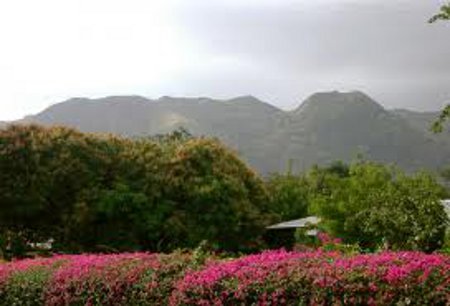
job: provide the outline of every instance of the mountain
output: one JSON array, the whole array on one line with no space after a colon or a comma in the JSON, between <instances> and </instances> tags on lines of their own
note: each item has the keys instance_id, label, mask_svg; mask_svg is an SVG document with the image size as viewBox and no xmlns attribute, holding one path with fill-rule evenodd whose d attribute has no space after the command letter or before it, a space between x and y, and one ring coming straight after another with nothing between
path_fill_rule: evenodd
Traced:
<instances>
[{"instance_id":1,"label":"mountain","mask_svg":"<svg viewBox=\"0 0 450 306\"><path fill-rule=\"evenodd\" d=\"M448 132L438 133L433 133L431 129L432 124L439 116L441 112L415 112L408 110L400 109L396 109L392 111L392 112L401 117L409 123L413 127L417 130L423 133L427 136L432 138L436 141L442 143L446 145L450 145L450 137L448 137Z\"/></svg>"},{"instance_id":2,"label":"mountain","mask_svg":"<svg viewBox=\"0 0 450 306\"><path fill-rule=\"evenodd\" d=\"M183 126L195 135L207 135L217 137L238 151L248 162L262 173L266 173L285 170L288 163L296 170L301 171L317 163L322 164L338 159L348 161L361 154L368 159L397 164L407 170L415 170L423 168L435 169L450 163L450 137L446 135L437 136L427 131L427 126L434 118L432 114L399 110L389 111L365 94L357 91L343 93L334 91L313 94L296 109L292 111L283 111L252 96L243 96L228 100L216 100L208 98L187 98L165 97L153 100L138 96L115 96L98 99L76 98L54 105L36 115L27 117L19 122L26 123L37 123L47 125L66 125L88 132L109 132L129 136L141 136L165 133Z\"/></svg>"},{"instance_id":3,"label":"mountain","mask_svg":"<svg viewBox=\"0 0 450 306\"><path fill-rule=\"evenodd\" d=\"M426 127L423 132L416 125L393 112L388 111L364 93L358 92L341 93L337 92L317 93L309 98L297 109L292 112L289 132L291 140L286 150L288 156L303 156L299 160L300 168L308 168L314 163L326 163L336 159L347 160L360 154L369 159L387 163L394 163L406 169L414 170L422 168L437 168L449 161L449 152L450 147L436 141L426 133Z\"/></svg>"}]
</instances>

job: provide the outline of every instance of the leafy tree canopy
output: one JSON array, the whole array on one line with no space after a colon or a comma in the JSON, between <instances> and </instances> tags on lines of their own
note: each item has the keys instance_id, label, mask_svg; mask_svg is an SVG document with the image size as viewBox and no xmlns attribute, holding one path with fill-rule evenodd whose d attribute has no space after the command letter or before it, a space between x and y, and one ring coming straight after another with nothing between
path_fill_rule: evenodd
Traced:
<instances>
[{"instance_id":1,"label":"leafy tree canopy","mask_svg":"<svg viewBox=\"0 0 450 306\"><path fill-rule=\"evenodd\" d=\"M47 128L32 125L28 126L11 126L0 131L0 234L3 248L11 244L11 239L20 239L23 243L55 238L55 248L64 251L131 250L170 250L181 247L191 247L206 239L220 248L228 250L247 250L257 246L264 227L272 220L267 205L267 193L261 179L232 152L215 139L194 139L186 131L177 131L173 134L155 139L127 139L105 135L84 134L68 128L60 127Z\"/></svg>"},{"instance_id":2,"label":"leafy tree canopy","mask_svg":"<svg viewBox=\"0 0 450 306\"><path fill-rule=\"evenodd\" d=\"M374 248L382 245L392 249L408 249L430 251L437 249L442 245L448 219L440 200L444 190L432 176L426 173L420 173L412 176L408 176L397 169L379 164L367 162L360 162L350 165L349 177L339 178L336 174L317 171L309 172L309 179L316 184L316 191L311 196L311 211L324 218L324 227L335 236L344 238L345 241L359 244L363 247Z\"/></svg>"},{"instance_id":3,"label":"leafy tree canopy","mask_svg":"<svg viewBox=\"0 0 450 306\"><path fill-rule=\"evenodd\" d=\"M450 105L447 105L442 111L438 119L434 122L432 126L432 130L437 133L438 133L443 131L443 126L445 122L449 117L450 119ZM439 21L446 21L450 20L450 3L448 3L441 6L439 13L438 13L431 18L429 19L429 23L433 23Z\"/></svg>"}]
</instances>

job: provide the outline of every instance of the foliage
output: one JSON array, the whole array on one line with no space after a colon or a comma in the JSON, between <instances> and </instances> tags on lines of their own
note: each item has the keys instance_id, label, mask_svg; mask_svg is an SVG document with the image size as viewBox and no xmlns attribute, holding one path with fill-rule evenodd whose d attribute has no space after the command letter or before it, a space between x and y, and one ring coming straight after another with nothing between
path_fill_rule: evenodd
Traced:
<instances>
[{"instance_id":1,"label":"foliage","mask_svg":"<svg viewBox=\"0 0 450 306\"><path fill-rule=\"evenodd\" d=\"M336 237L342 237L345 245L357 245L365 250L374 250L378 248L417 250L430 252L442 246L447 219L439 199L446 196L446 192L430 174L422 173L407 175L398 169L373 162L366 162L361 158L350 165L337 161L325 167L314 166L308 173L301 175L272 175L266 184L271 198L271 209L285 220L291 220L313 214L320 216L323 221L319 226L325 231ZM306 228L295 233L297 243L311 245L317 244L316 239L304 235ZM275 241L274 236L285 239L291 232L279 231L266 236Z\"/></svg>"},{"instance_id":2,"label":"foliage","mask_svg":"<svg viewBox=\"0 0 450 306\"><path fill-rule=\"evenodd\" d=\"M450 20L450 3L446 4L443 4L440 9L440 12L432 17L429 21L429 23L433 23L440 20Z\"/></svg>"},{"instance_id":3,"label":"foliage","mask_svg":"<svg viewBox=\"0 0 450 306\"><path fill-rule=\"evenodd\" d=\"M269 205L271 211L278 215L282 221L286 221L296 219L307 217L310 212L310 196L316 192L319 184L318 180L312 180L311 177L301 174L295 175L288 173L286 174L272 174L266 182L266 186L270 199ZM349 173L349 166L341 161L335 161L326 166L322 167L314 166L310 172L319 175L326 175L330 174L335 175L339 178L347 177Z\"/></svg>"},{"instance_id":4,"label":"foliage","mask_svg":"<svg viewBox=\"0 0 450 306\"><path fill-rule=\"evenodd\" d=\"M210 305L355 305L446 305L450 299L450 257L443 255L428 255L416 252L388 252L365 255L346 255L337 251L291 252L278 250L232 259L205 258L200 262L189 254L179 252L170 254L126 253L111 255L60 255L48 258L18 261L0 265L0 305Z\"/></svg>"},{"instance_id":5,"label":"foliage","mask_svg":"<svg viewBox=\"0 0 450 306\"><path fill-rule=\"evenodd\" d=\"M445 254L450 255L450 227L448 227L446 231L444 242L444 243L442 247L440 251L439 249L439 252Z\"/></svg>"},{"instance_id":6,"label":"foliage","mask_svg":"<svg viewBox=\"0 0 450 306\"><path fill-rule=\"evenodd\" d=\"M269 212L267 205L267 192L257 175L246 167L244 163L239 160L234 153L229 151L219 141L207 139L192 139L176 147L167 167L165 184L170 204L177 213L168 222L173 225L168 233L173 241L178 241L178 245L182 245L186 247L194 247L204 239L219 249L243 251L254 249L258 247L256 238L262 233L264 226L269 224L273 218Z\"/></svg>"},{"instance_id":7,"label":"foliage","mask_svg":"<svg viewBox=\"0 0 450 306\"><path fill-rule=\"evenodd\" d=\"M270 199L270 210L279 215L282 221L286 221L306 217L308 214L308 205L309 207L308 195L309 187L307 182L303 176L274 174L269 178L266 184Z\"/></svg>"},{"instance_id":8,"label":"foliage","mask_svg":"<svg viewBox=\"0 0 450 306\"><path fill-rule=\"evenodd\" d=\"M449 117L450 119L450 105L447 105L441 112L438 119L434 122L433 121L432 129L435 133L439 133L443 131L444 127L444 124Z\"/></svg>"},{"instance_id":9,"label":"foliage","mask_svg":"<svg viewBox=\"0 0 450 306\"><path fill-rule=\"evenodd\" d=\"M48 239L50 237L57 239L64 236L62 228L78 203L84 203L83 195L88 194L87 190L97 189L109 185L115 162L114 153L118 148L114 139L107 136L97 137L87 134L83 134L67 128L57 127L50 129L46 129L35 126L12 126L0 131L0 196L0 220L2 235L13 237L12 240L36 241Z\"/></svg>"},{"instance_id":10,"label":"foliage","mask_svg":"<svg viewBox=\"0 0 450 306\"><path fill-rule=\"evenodd\" d=\"M432 126L432 130L436 133L439 133L443 131L443 126L447 119L450 118L450 105L447 105L441 112L441 113L438 119L434 122ZM440 12L435 15L431 18L430 17L429 23L433 23L439 21L446 21L450 20L450 3L446 4L443 4L440 9Z\"/></svg>"},{"instance_id":11,"label":"foliage","mask_svg":"<svg viewBox=\"0 0 450 306\"><path fill-rule=\"evenodd\" d=\"M221 262L207 266L203 270L188 272L178 284L170 300L170 305L344 305L446 305L450 299L448 290L450 277L450 258L442 255L425 255L421 253L383 253L368 255L345 256L337 252L298 252L270 251L229 261Z\"/></svg>"},{"instance_id":12,"label":"foliage","mask_svg":"<svg viewBox=\"0 0 450 306\"><path fill-rule=\"evenodd\" d=\"M0 305L146 305L165 304L169 297L176 279L180 278L182 272L188 265L190 258L188 254L175 253L170 255L139 253L124 253L116 255L76 255L56 256L48 259L28 260L11 263L3 265L0 270Z\"/></svg>"},{"instance_id":13,"label":"foliage","mask_svg":"<svg viewBox=\"0 0 450 306\"><path fill-rule=\"evenodd\" d=\"M262 229L271 221L272 217L267 208L267 193L261 179L242 162L237 156L218 141L204 138L194 139L184 131L177 131L170 135L149 139L127 139L105 135L83 134L67 127L13 126L0 130L0 242L3 253L11 251L16 244L15 256L23 254L29 243L54 239L54 250L68 252L96 251L109 252L139 250L161 250L168 251L181 247L192 247L205 239L220 249L233 250L249 250L259 246Z\"/></svg>"},{"instance_id":14,"label":"foliage","mask_svg":"<svg viewBox=\"0 0 450 306\"><path fill-rule=\"evenodd\" d=\"M343 238L346 243L357 243L364 248L375 248L383 245L390 249L400 249L421 250L429 252L437 249L442 245L446 226L448 221L444 209L439 200L444 190L431 175L424 173L408 176L396 169L378 164L366 162L358 162L351 165L348 177L340 178L336 174L325 173L317 169L309 174L310 179L316 190L312 197L312 211L323 218L323 225L326 230L335 236Z\"/></svg>"}]
</instances>

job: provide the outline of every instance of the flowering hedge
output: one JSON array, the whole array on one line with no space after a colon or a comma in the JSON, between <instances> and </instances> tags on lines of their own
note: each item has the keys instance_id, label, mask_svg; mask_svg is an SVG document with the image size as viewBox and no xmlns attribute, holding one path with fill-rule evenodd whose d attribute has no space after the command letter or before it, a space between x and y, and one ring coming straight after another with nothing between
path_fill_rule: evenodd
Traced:
<instances>
[{"instance_id":1,"label":"flowering hedge","mask_svg":"<svg viewBox=\"0 0 450 306\"><path fill-rule=\"evenodd\" d=\"M57 256L47 259L25 260L0 265L0 305L159 305L166 305L176 280L182 276L181 272L185 269L190 260L189 256L181 254L163 255L144 253L126 253L115 255L87 255Z\"/></svg>"},{"instance_id":2,"label":"flowering hedge","mask_svg":"<svg viewBox=\"0 0 450 306\"><path fill-rule=\"evenodd\" d=\"M170 300L170 305L450 305L450 258L442 255L426 255L422 253L386 253L346 257L339 253L318 251L306 253L278 251L273 251L210 265L200 271L186 273L185 277L178 284Z\"/></svg>"},{"instance_id":3,"label":"flowering hedge","mask_svg":"<svg viewBox=\"0 0 450 306\"><path fill-rule=\"evenodd\" d=\"M194 256L179 254L163 255L159 254L137 253L110 255L90 255L56 256L44 259L24 260L0 265L0 305L184 305L409 305L450 305L450 257L443 255L429 255L411 252L397 253L392 252L368 255L347 256L340 253L323 251L305 252L267 251L260 254L233 259L210 261L202 266L198 266Z\"/></svg>"}]
</instances>

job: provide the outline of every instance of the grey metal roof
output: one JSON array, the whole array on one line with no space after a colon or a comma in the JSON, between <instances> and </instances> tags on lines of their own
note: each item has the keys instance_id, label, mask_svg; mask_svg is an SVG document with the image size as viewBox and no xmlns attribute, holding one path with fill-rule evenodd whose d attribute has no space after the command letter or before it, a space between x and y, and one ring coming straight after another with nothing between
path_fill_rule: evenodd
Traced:
<instances>
[{"instance_id":1,"label":"grey metal roof","mask_svg":"<svg viewBox=\"0 0 450 306\"><path fill-rule=\"evenodd\" d=\"M283 222L269 226L268 225L267 229L279 229L296 228L300 228L305 227L309 225L317 225L321 220L319 217L315 216L310 216L308 217L294 220ZM446 200L441 200L442 205L443 204L446 211L449 216L450 216L450 199L444 199Z\"/></svg>"},{"instance_id":2,"label":"grey metal roof","mask_svg":"<svg viewBox=\"0 0 450 306\"><path fill-rule=\"evenodd\" d=\"M280 223L272 225L267 227L267 229L277 229L296 228L300 228L305 227L309 225L316 225L322 220L318 217L314 216L309 216L309 217L293 220Z\"/></svg>"}]
</instances>

